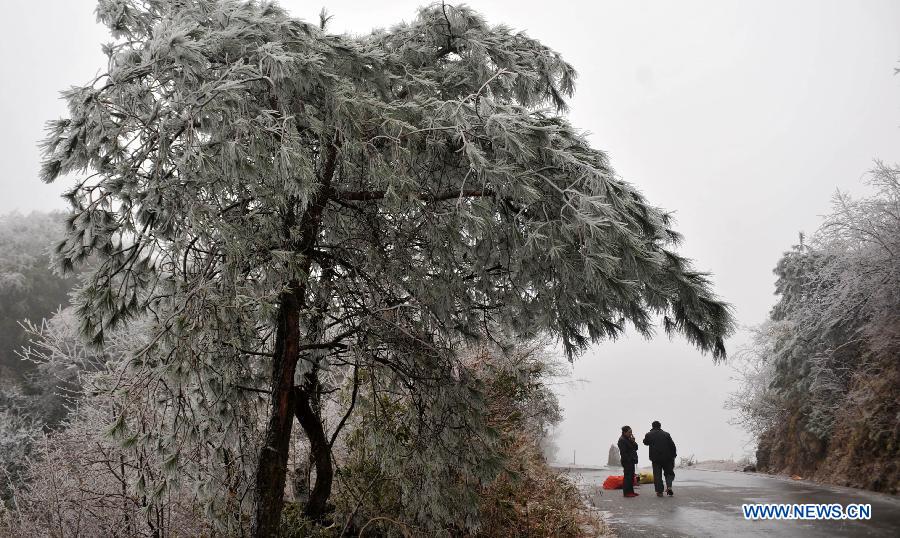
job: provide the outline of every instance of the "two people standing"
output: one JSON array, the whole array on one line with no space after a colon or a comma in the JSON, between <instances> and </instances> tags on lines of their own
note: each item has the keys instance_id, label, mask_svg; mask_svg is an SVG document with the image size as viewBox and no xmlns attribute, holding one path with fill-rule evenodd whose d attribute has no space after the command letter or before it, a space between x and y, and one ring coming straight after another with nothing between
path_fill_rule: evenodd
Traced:
<instances>
[{"instance_id":1,"label":"two people standing","mask_svg":"<svg viewBox=\"0 0 900 538\"><path fill-rule=\"evenodd\" d=\"M644 437L643 444L649 446L649 454L652 465L655 491L658 497L662 497L664 490L663 479L665 479L665 491L669 496L673 496L672 484L674 480L674 462L677 455L677 450L670 434L662 429L660 421L652 421L651 429ZM633 491L635 467L638 462L637 445L632 430L629 426L622 426L622 435L618 442L618 446L624 471L623 493L625 497L635 497L639 495Z\"/></svg>"}]
</instances>

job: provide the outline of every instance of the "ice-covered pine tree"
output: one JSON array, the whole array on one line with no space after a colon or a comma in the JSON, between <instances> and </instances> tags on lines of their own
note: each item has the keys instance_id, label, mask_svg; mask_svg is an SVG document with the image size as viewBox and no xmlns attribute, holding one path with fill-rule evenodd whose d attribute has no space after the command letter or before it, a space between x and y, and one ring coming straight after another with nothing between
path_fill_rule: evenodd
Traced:
<instances>
[{"instance_id":1,"label":"ice-covered pine tree","mask_svg":"<svg viewBox=\"0 0 900 538\"><path fill-rule=\"evenodd\" d=\"M323 377L351 347L363 359L386 364L424 349L427 356L451 353L466 339L491 338L497 331L526 336L547 332L557 336L571 356L591 343L619 335L629 322L642 334L650 335L654 315L663 315L663 325L719 359L731 322L728 308L711 294L709 281L670 249L678 241L667 214L652 206L630 185L615 176L604 153L595 149L560 114L573 90L575 71L557 53L522 33L488 24L471 9L437 4L422 9L413 21L364 36L331 35L320 26L295 20L273 3L230 0L100 0L96 13L113 34L106 74L65 92L69 117L49 123L42 179L86 172L67 195L73 208L67 237L57 251L64 268L95 254L102 261L79 297L84 333L101 342L105 330L142 311L155 313L160 334L146 352L161 368L209 370L226 402L250 363L265 358L272 404L264 448L258 458L254 534L270 536L280 519L293 414L298 418L315 454L317 480L306 512L316 518L324 512L332 475L328 438L317 407Z\"/></svg>"}]
</instances>

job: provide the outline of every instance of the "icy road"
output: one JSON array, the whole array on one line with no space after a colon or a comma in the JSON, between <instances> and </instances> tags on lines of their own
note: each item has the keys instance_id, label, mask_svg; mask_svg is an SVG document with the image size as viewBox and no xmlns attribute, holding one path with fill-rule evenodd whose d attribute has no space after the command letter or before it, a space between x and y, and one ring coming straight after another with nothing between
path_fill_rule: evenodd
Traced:
<instances>
[{"instance_id":1,"label":"icy road","mask_svg":"<svg viewBox=\"0 0 900 538\"><path fill-rule=\"evenodd\" d=\"M859 536L900 537L900 498L852 489L819 485L814 483L751 473L676 469L675 497L656 498L652 483L637 487L640 498L624 499L621 490L605 491L599 486L609 474L621 474L621 469L605 470L570 470L570 474L578 479L589 504L601 512L620 537L723 537L734 538L748 536L787 537L854 537ZM744 519L741 505L746 503L838 503L844 505L851 503L871 504L872 515L869 521L750 521Z\"/></svg>"}]
</instances>

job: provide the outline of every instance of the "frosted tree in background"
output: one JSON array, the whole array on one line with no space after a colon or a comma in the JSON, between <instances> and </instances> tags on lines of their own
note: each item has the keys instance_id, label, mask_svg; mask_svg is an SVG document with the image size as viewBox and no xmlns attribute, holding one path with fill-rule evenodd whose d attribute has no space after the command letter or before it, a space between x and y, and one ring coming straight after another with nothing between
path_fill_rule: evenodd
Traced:
<instances>
[{"instance_id":1,"label":"frosted tree in background","mask_svg":"<svg viewBox=\"0 0 900 538\"><path fill-rule=\"evenodd\" d=\"M26 333L18 323L28 319L38 323L68 302L68 295L75 282L75 278L63 278L52 271L50 255L54 244L58 241L63 229L64 215L60 212L45 213L33 212L27 215L15 213L0 216L0 390L6 380L22 381L25 373L31 370L29 363L22 363L15 353L26 341Z\"/></svg>"},{"instance_id":2,"label":"frosted tree in background","mask_svg":"<svg viewBox=\"0 0 900 538\"><path fill-rule=\"evenodd\" d=\"M183 382L193 392L187 398L173 398L165 383L145 369L130 367L135 351L145 346L153 333L145 329L145 320L139 319L106 334L102 350L85 344L79 333L79 322L68 308L41 325L29 326L29 346L21 353L37 365L35 379L65 390L61 393L49 390L22 399L24 405L7 409L8 423L0 410L0 447L0 472L9 498L6 506L0 504L0 535L26 538L48 536L160 536L241 535L245 486L252 478L252 466L242 464L243 458L253 459L259 448L238 435L252 430L245 423L259 421L259 414L266 408L253 397L230 403L242 411L235 419L242 428L220 428L222 420L208 420L202 437L190 429L180 428L178 417L185 415L215 416L216 410L204 406L215 399L202 393L208 388L200 383ZM64 399L68 412L58 424L49 424L45 401ZM23 419L31 419L36 427L23 423Z\"/></svg>"},{"instance_id":3,"label":"frosted tree in background","mask_svg":"<svg viewBox=\"0 0 900 538\"><path fill-rule=\"evenodd\" d=\"M900 389L900 370L897 359L900 348L900 168L879 162L868 177L873 193L857 199L839 191L833 201L831 210L810 240L801 237L801 243L785 254L776 266L776 290L780 297L767 323L755 330L753 345L738 356L743 358L743 386L729 405L740 412L741 420L759 439L758 461L764 469L816 475L838 483L895 492L900 485L900 471L895 454L900 443L900 404L895 397Z\"/></svg>"},{"instance_id":4,"label":"frosted tree in background","mask_svg":"<svg viewBox=\"0 0 900 538\"><path fill-rule=\"evenodd\" d=\"M163 382L182 409L208 409L209 416L182 415L174 423L198 436L235 427L241 393L262 390L271 396L263 447L256 461L254 535L273 536L280 521L293 420L297 418L309 444L316 477L305 511L313 520L325 517L333 477L332 444L346 421L323 421L323 402L339 387L371 382L376 393L398 383L433 400L463 390L467 381L453 364L470 343L549 334L559 338L570 358L592 343L620 335L630 323L640 334L651 335L654 315L662 316L664 327L721 359L732 321L727 307L713 296L707 279L672 250L678 239L667 216L614 174L604 153L595 149L560 114L574 88L575 71L552 50L521 33L488 24L469 8L435 5L423 9L413 21L360 37L327 34L323 27L294 20L274 4L225 0L100 0L96 12L116 40L105 47L109 69L90 83L67 90L68 117L49 123L43 168L45 182L68 174L79 177L67 195L72 207L66 238L56 251L61 267L70 269L92 254L100 260L77 299L82 332L99 345L114 327L137 315L149 315L151 336L130 365ZM177 461L177 443L162 444Z\"/></svg>"}]
</instances>

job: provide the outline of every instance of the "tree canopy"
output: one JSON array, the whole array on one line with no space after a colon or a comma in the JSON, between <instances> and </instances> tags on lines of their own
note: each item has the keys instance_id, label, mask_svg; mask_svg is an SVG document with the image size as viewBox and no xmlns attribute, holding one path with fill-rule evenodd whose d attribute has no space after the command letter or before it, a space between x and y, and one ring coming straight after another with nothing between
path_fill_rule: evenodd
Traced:
<instances>
[{"instance_id":1,"label":"tree canopy","mask_svg":"<svg viewBox=\"0 0 900 538\"><path fill-rule=\"evenodd\" d=\"M361 36L333 35L325 27L295 20L273 3L230 0L99 0L97 14L116 40L105 46L109 69L90 83L65 91L69 116L49 123L42 179L79 174L67 196L72 206L66 237L56 250L60 265L68 270L92 254L99 262L77 299L83 332L99 345L107 332L135 315L150 315L154 334L135 363L174 383L209 383L218 405L228 410L247 387L271 392L269 420L257 467L256 535L272 532L280 515L292 421L295 414L316 454L316 485L306 510L314 519L323 515L330 488L330 441L344 423L323 424L322 402L334 385L352 379L365 364L382 366L394 382L431 392L437 379L455 379L454 356L471 343L553 335L571 358L591 343L619 336L629 323L641 334L652 335L654 317L718 360L732 324L728 307L714 296L707 278L673 250L678 241L669 214L649 204L561 114L574 89L575 71L559 54L521 32L488 23L466 6L433 5L423 8L413 21Z\"/></svg>"}]
</instances>

